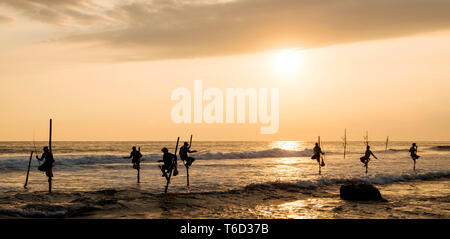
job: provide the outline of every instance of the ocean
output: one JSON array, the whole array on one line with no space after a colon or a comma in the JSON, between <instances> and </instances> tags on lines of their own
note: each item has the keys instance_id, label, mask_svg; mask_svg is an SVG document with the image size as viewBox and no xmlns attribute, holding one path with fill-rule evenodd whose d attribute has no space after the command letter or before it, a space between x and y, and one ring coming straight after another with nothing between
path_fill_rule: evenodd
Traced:
<instances>
[{"instance_id":1,"label":"ocean","mask_svg":"<svg viewBox=\"0 0 450 239\"><path fill-rule=\"evenodd\" d=\"M158 167L158 160L162 159L161 147L166 147L173 153L176 142L56 142L52 146L55 159L52 195L48 193L47 179L44 173L37 170L39 163L33 156L27 189L23 188L30 154L35 144L40 156L47 142L0 142L0 218L207 218L256 218L307 219L324 218L388 218L450 218L450 142L417 142L419 155L415 171L408 151L412 142L390 142L387 151L384 142L370 142L371 149L378 158L370 161L367 175L359 159L365 151L365 142L348 141L346 158L344 159L342 142L322 142L322 148L325 153L325 164L319 176L317 161L311 159L314 142L297 141L249 142L193 142L192 149L199 151L190 155L197 159L189 170L190 186L186 187L186 171L184 165L178 164L179 175L173 177L167 194L163 194L166 181ZM366 181L375 185L388 202L356 202L340 200L339 188L342 184L353 181ZM132 146L140 147L144 160L141 164L141 182L137 184L136 171L132 168L131 160L121 158L129 155Z\"/></svg>"}]
</instances>

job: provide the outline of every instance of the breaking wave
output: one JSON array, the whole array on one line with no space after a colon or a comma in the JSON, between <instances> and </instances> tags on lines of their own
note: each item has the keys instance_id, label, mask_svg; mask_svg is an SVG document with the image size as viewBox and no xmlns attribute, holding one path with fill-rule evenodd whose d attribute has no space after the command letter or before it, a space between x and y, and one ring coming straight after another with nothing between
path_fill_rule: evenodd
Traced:
<instances>
[{"instance_id":1,"label":"breaking wave","mask_svg":"<svg viewBox=\"0 0 450 239\"><path fill-rule=\"evenodd\" d=\"M441 146L437 146L431 147L432 150L443 151L450 151L450 145L443 145Z\"/></svg>"},{"instance_id":2,"label":"breaking wave","mask_svg":"<svg viewBox=\"0 0 450 239\"><path fill-rule=\"evenodd\" d=\"M310 157L313 153L312 149L306 149L297 151L293 150L285 150L278 148L255 151L229 152L208 152L192 154L193 157L199 160L211 160L236 159L272 158L289 157ZM69 167L76 166L102 165L109 164L128 164L132 160L122 158L126 155L111 154L75 155L55 154L55 166L65 166ZM29 161L29 156L0 156L0 171L22 170L26 169ZM162 159L162 154L147 154L142 157L143 163L154 163ZM450 150L450 146L435 146L435 150ZM407 149L392 149L387 152L394 153L407 151ZM34 156L33 157L31 167L35 167L39 165ZM327 152L327 154L335 154L335 152Z\"/></svg>"},{"instance_id":3,"label":"breaking wave","mask_svg":"<svg viewBox=\"0 0 450 239\"><path fill-rule=\"evenodd\" d=\"M258 151L237 152L223 153L219 152L215 153L208 153L200 154L196 155L196 158L201 159L238 159L259 158L264 158L287 157L304 157L312 155L312 150L308 149L303 150L299 151L292 151L275 148L273 149Z\"/></svg>"},{"instance_id":4,"label":"breaking wave","mask_svg":"<svg viewBox=\"0 0 450 239\"><path fill-rule=\"evenodd\" d=\"M236 152L224 153L220 152L214 153L202 153L192 155L197 159L203 160L220 159L243 159L260 158L293 157L304 157L312 155L312 150L290 151L276 148L272 149L259 151ZM122 155L55 155L55 166L61 165L62 166L75 166L103 164L112 164L129 163L131 159L124 159ZM27 167L29 161L29 157L23 156L11 156L9 157L0 157L0 168L4 170L11 170L18 169L22 170ZM162 159L162 154L148 154L143 156L143 162L156 162ZM33 156L32 165L34 166L39 165Z\"/></svg>"},{"instance_id":5,"label":"breaking wave","mask_svg":"<svg viewBox=\"0 0 450 239\"><path fill-rule=\"evenodd\" d=\"M146 190L134 189L111 189L83 192L60 193L51 196L56 200L65 200L65 203L53 204L41 202L30 203L26 203L27 200L31 200L45 196L37 192L27 198L24 205L8 205L8 204L0 206L0 216L13 217L40 218L66 218L84 216L94 214L100 211L118 210L127 209L127 205L131 203L135 206L152 207L152 210L158 210L168 205L165 203L168 199L172 200L178 198L177 203L174 207L183 209L192 207L192 203L196 201L200 204L203 204L205 200L217 203L223 202L225 205L236 196L241 200L246 200L251 201L262 196L272 196L277 199L290 198L295 194L310 191L323 186L337 185L350 182L364 181L379 185L389 184L399 182L406 182L416 180L428 180L440 178L450 178L450 171L442 171L419 174L403 174L399 175L381 174L369 177L358 177L322 178L315 180L302 180L294 182L290 182L274 181L256 184L251 184L241 188L222 191L178 192L166 194L160 193L150 193ZM321 193L316 193L313 197L321 197ZM1 200L4 201L9 198Z\"/></svg>"},{"instance_id":6,"label":"breaking wave","mask_svg":"<svg viewBox=\"0 0 450 239\"><path fill-rule=\"evenodd\" d=\"M334 178L323 178L316 180L300 180L296 182L269 182L257 184L251 184L245 187L245 189L250 190L267 190L268 188L277 189L288 189L294 187L302 189L311 189L324 186L327 186L352 182L367 182L378 185L383 185L395 183L400 182L405 182L417 180L428 180L440 178L450 178L450 171L443 171L439 172L433 172L421 174L404 174L400 175L382 174L378 174L374 176L368 178L364 177Z\"/></svg>"}]
</instances>

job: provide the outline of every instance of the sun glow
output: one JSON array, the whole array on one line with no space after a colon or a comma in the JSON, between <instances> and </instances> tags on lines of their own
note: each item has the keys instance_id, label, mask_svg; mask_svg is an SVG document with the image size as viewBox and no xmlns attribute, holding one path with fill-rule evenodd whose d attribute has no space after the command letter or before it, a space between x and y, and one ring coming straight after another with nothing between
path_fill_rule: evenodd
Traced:
<instances>
[{"instance_id":1,"label":"sun glow","mask_svg":"<svg viewBox=\"0 0 450 239\"><path fill-rule=\"evenodd\" d=\"M275 65L276 71L280 74L284 74L289 75L297 73L301 65L301 58L299 54L298 50L286 49L288 50L282 50L276 53L275 58Z\"/></svg>"},{"instance_id":2,"label":"sun glow","mask_svg":"<svg viewBox=\"0 0 450 239\"><path fill-rule=\"evenodd\" d=\"M289 150L291 151L298 150L302 147L301 146L300 142L296 141L274 141L276 142L272 142L271 146L273 147L271 148L277 148L285 150Z\"/></svg>"}]
</instances>

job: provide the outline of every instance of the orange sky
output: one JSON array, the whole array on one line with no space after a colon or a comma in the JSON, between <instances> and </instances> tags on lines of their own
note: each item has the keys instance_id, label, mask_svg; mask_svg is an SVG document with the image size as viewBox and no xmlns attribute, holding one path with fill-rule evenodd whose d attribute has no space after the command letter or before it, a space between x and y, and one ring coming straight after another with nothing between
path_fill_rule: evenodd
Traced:
<instances>
[{"instance_id":1,"label":"orange sky","mask_svg":"<svg viewBox=\"0 0 450 239\"><path fill-rule=\"evenodd\" d=\"M312 1L291 1L251 0L190 2L155 1L151 3L139 1L117 4L113 1L70 0L60 4L50 0L30 2L24 0L12 1L0 0L0 133L0 140L32 140L34 133L37 141L47 139L48 118L54 118L54 140L171 140L177 136L195 134L198 140L314 140L318 134L325 140L340 140L346 127L350 140L360 140L367 129L372 140L384 140L388 134L391 140L450 140L450 43L450 29L449 4L442 2L430 4L420 0L402 1L404 6L380 0L376 6L364 6L351 1L332 1L322 4ZM176 102L170 100L172 90L181 87L193 89L194 80L202 80L205 88L280 88L280 130L274 135L260 135L260 124L174 124L171 119L171 108ZM295 62L288 73L279 70L279 53L286 49L295 55Z\"/></svg>"}]
</instances>

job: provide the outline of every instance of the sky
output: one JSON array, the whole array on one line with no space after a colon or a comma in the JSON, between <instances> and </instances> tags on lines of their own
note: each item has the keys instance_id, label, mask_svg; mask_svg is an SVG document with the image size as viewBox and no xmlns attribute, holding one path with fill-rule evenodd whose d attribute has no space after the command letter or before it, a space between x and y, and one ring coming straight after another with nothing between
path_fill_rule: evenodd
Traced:
<instances>
[{"instance_id":1,"label":"sky","mask_svg":"<svg viewBox=\"0 0 450 239\"><path fill-rule=\"evenodd\" d=\"M346 128L349 140L362 140L367 130L371 140L383 140L388 136L393 140L450 140L450 0L380 0L368 1L346 0L167 0L145 1L43 0L0 0L0 140L46 140L48 136L48 118L54 121L54 140L172 140L179 136L186 138L193 133L198 140L314 140L319 134L323 140L340 140ZM171 110L177 102L170 99L172 92L178 88L188 88L193 94L194 80L202 80L204 88L217 88L225 92L225 88L279 88L279 130L273 134L260 134L261 123L228 124L212 123L175 124L171 118Z\"/></svg>"}]
</instances>

